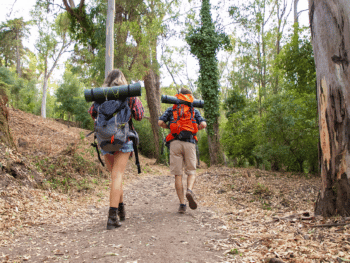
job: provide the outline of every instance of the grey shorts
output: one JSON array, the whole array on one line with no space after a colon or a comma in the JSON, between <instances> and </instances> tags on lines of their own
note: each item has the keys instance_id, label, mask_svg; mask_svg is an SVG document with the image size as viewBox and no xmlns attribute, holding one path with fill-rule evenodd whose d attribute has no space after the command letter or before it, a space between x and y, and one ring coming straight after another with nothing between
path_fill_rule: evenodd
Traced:
<instances>
[{"instance_id":1,"label":"grey shorts","mask_svg":"<svg viewBox=\"0 0 350 263\"><path fill-rule=\"evenodd\" d=\"M131 140L127 142L123 144L123 145L120 149L119 151L113 152L107 152L103 150L100 147L101 155L103 156L107 154L111 154L112 155L118 152L129 153L127 152L132 152L134 151L133 147L133 143Z\"/></svg>"},{"instance_id":2,"label":"grey shorts","mask_svg":"<svg viewBox=\"0 0 350 263\"><path fill-rule=\"evenodd\" d=\"M175 140L170 142L170 168L171 174L176 175L183 175L183 171L185 168L185 174L189 175L191 174L195 174L196 172L196 163L197 159L196 152L196 147L194 143Z\"/></svg>"}]
</instances>

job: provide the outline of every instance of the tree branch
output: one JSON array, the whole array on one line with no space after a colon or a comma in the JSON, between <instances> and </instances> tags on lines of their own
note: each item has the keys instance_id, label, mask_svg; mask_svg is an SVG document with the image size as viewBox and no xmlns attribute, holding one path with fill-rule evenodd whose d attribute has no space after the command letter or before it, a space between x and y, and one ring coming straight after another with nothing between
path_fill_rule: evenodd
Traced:
<instances>
[{"instance_id":1,"label":"tree branch","mask_svg":"<svg viewBox=\"0 0 350 263\"><path fill-rule=\"evenodd\" d=\"M303 12L310 10L308 9L304 9L306 10L299 11L297 14L298 16Z\"/></svg>"}]
</instances>

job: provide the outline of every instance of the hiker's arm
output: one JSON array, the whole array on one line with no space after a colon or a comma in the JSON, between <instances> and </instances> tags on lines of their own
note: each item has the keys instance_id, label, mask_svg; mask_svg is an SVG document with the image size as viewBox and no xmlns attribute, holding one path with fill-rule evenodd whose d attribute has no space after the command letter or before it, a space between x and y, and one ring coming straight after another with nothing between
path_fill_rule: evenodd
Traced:
<instances>
[{"instance_id":1,"label":"hiker's arm","mask_svg":"<svg viewBox=\"0 0 350 263\"><path fill-rule=\"evenodd\" d=\"M207 123L204 121L203 121L199 124L198 129L199 130L201 130L207 127Z\"/></svg>"},{"instance_id":2,"label":"hiker's arm","mask_svg":"<svg viewBox=\"0 0 350 263\"><path fill-rule=\"evenodd\" d=\"M89 110L88 111L88 112L94 120L95 120L97 116L97 112L94 106L96 104L92 104Z\"/></svg>"},{"instance_id":3,"label":"hiker's arm","mask_svg":"<svg viewBox=\"0 0 350 263\"><path fill-rule=\"evenodd\" d=\"M163 128L168 129L169 129L168 125L166 123L171 120L172 112L172 107L170 107L163 113L162 117L161 115L158 121L158 125Z\"/></svg>"},{"instance_id":4,"label":"hiker's arm","mask_svg":"<svg viewBox=\"0 0 350 263\"><path fill-rule=\"evenodd\" d=\"M129 100L129 106L131 110L133 118L138 121L142 120L142 119L144 115L144 109L141 100L137 97L131 97Z\"/></svg>"},{"instance_id":5,"label":"hiker's arm","mask_svg":"<svg viewBox=\"0 0 350 263\"><path fill-rule=\"evenodd\" d=\"M207 125L206 121L201 115L199 111L200 110L195 109L195 119L198 125L198 129L201 130L207 127Z\"/></svg>"},{"instance_id":6,"label":"hiker's arm","mask_svg":"<svg viewBox=\"0 0 350 263\"><path fill-rule=\"evenodd\" d=\"M158 120L158 125L163 128L168 129L169 129L168 125L163 121L162 120Z\"/></svg>"}]
</instances>

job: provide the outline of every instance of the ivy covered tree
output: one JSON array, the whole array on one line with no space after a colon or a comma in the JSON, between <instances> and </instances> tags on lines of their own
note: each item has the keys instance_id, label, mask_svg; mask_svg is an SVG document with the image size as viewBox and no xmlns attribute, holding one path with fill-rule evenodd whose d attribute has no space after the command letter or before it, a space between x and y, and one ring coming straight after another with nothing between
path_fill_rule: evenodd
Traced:
<instances>
[{"instance_id":1,"label":"ivy covered tree","mask_svg":"<svg viewBox=\"0 0 350 263\"><path fill-rule=\"evenodd\" d=\"M228 36L221 32L217 32L214 24L212 20L210 8L211 6L209 0L203 0L200 13L201 26L196 28L191 28L186 36L186 40L190 47L191 53L199 59L200 73L198 81L200 90L205 103L204 106L205 116L208 125L207 128L210 159L210 164L213 165L218 164L223 162L223 156L219 139L219 91L220 87L219 82L219 76L217 54L218 49L222 47L230 47L230 41Z\"/></svg>"}]
</instances>

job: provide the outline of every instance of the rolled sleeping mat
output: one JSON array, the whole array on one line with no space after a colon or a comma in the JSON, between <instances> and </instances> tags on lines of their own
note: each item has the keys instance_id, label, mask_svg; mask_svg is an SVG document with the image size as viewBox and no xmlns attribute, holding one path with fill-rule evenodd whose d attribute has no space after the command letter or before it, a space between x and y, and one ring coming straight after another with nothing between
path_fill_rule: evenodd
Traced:
<instances>
[{"instance_id":1,"label":"rolled sleeping mat","mask_svg":"<svg viewBox=\"0 0 350 263\"><path fill-rule=\"evenodd\" d=\"M84 92L85 99L87 102L94 101L102 101L109 100L124 99L128 97L132 97L141 96L141 85L138 81L137 83L126 85L107 87L102 87L91 89L86 89Z\"/></svg>"},{"instance_id":2,"label":"rolled sleeping mat","mask_svg":"<svg viewBox=\"0 0 350 263\"><path fill-rule=\"evenodd\" d=\"M184 104L190 106L191 106L191 103L186 101L181 100L173 96L163 95L161 97L161 101L162 103L173 104ZM193 107L202 108L204 107L204 100L194 100L193 103Z\"/></svg>"}]
</instances>

